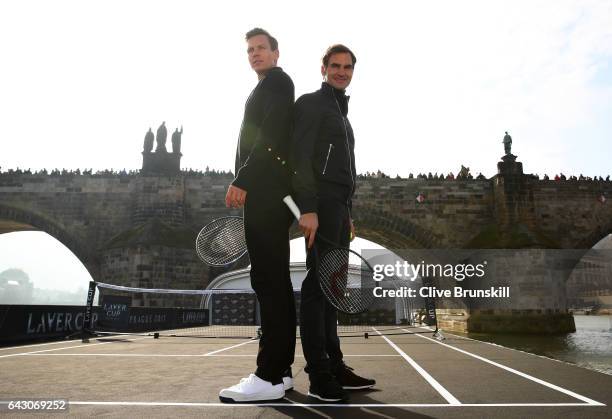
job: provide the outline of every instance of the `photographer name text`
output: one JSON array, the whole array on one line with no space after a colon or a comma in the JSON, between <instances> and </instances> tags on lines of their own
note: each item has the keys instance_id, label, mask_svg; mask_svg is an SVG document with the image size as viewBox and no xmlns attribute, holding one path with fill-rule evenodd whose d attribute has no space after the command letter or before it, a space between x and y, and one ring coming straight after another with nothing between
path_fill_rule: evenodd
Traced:
<instances>
[{"instance_id":1,"label":"photographer name text","mask_svg":"<svg viewBox=\"0 0 612 419\"><path fill-rule=\"evenodd\" d=\"M492 287L484 289L468 289L460 287L454 287L451 289L440 289L436 287L429 286L418 288L401 287L396 289L387 289L380 287L373 288L373 293L376 298L416 298L416 297L431 298L510 298L510 286L498 287Z\"/></svg>"}]
</instances>

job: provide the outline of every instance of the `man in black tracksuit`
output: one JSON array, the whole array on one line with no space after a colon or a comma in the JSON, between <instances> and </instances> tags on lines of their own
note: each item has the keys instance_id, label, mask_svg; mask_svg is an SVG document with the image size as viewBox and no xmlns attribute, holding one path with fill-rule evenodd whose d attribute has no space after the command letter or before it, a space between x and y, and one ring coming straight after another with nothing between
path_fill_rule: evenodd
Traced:
<instances>
[{"instance_id":1,"label":"man in black tracksuit","mask_svg":"<svg viewBox=\"0 0 612 419\"><path fill-rule=\"evenodd\" d=\"M277 40L265 31L257 28L247 32L247 38L249 62L258 75L259 81L247 100L236 155L236 175L227 192L225 204L229 207L244 207L245 236L251 263L251 284L256 293L260 307L262 336L259 342L256 372L236 385L220 391L220 400L228 402L244 402L280 399L293 385L290 368L294 360L296 329L295 303L289 269L289 228L293 220L291 213L281 199L290 193L290 172L287 168L294 97L294 85L289 76L276 64L279 55Z\"/></svg>"},{"instance_id":2,"label":"man in black tracksuit","mask_svg":"<svg viewBox=\"0 0 612 419\"><path fill-rule=\"evenodd\" d=\"M300 97L295 105L294 130L292 139L291 162L294 171L292 179L296 200L302 214L299 224L304 232L308 248L307 263L308 272L301 289L300 330L302 345L307 364L306 370L310 379L309 395L325 401L343 401L349 399L345 389L362 389L374 387L375 381L357 376L344 363L337 332L337 312L324 296L319 286L316 271L316 253L321 257L330 246L329 240L338 246L347 247L354 236L354 228L351 216L352 198L355 188L354 134L348 119L348 98L345 94L345 88L350 84L356 59L353 53L344 45L334 45L328 49L324 57L321 72L325 79L320 90ZM317 233L326 239L315 240Z\"/></svg>"}]
</instances>

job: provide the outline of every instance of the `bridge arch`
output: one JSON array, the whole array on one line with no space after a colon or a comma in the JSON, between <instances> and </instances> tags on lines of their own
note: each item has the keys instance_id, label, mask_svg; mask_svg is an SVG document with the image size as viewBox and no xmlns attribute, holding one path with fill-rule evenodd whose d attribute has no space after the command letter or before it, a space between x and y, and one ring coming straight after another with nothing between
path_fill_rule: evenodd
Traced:
<instances>
[{"instance_id":1,"label":"bridge arch","mask_svg":"<svg viewBox=\"0 0 612 419\"><path fill-rule=\"evenodd\" d=\"M610 234L612 234L612 216L606 222L602 223L599 227L595 229L582 240L576 248L591 249L597 244L604 239Z\"/></svg>"},{"instance_id":2,"label":"bridge arch","mask_svg":"<svg viewBox=\"0 0 612 419\"><path fill-rule=\"evenodd\" d=\"M441 244L432 233L407 219L403 218L391 213L364 205L354 207L352 214L359 236L368 240L375 242L388 249L417 248L429 249L440 248Z\"/></svg>"},{"instance_id":3,"label":"bridge arch","mask_svg":"<svg viewBox=\"0 0 612 419\"><path fill-rule=\"evenodd\" d=\"M412 222L389 212L362 205L353 208L352 215L358 237L374 242L388 249L430 249L443 248L442 244L438 241L432 233ZM302 236L301 231L294 225L290 234L292 240Z\"/></svg>"},{"instance_id":4,"label":"bridge arch","mask_svg":"<svg viewBox=\"0 0 612 419\"><path fill-rule=\"evenodd\" d=\"M90 247L72 235L64 228L59 224L41 214L19 208L6 205L0 203L0 234L12 232L29 231L40 231L48 234L57 240L70 250L81 262L94 280L99 277L99 265L96 255L91 252L86 250Z\"/></svg>"}]
</instances>

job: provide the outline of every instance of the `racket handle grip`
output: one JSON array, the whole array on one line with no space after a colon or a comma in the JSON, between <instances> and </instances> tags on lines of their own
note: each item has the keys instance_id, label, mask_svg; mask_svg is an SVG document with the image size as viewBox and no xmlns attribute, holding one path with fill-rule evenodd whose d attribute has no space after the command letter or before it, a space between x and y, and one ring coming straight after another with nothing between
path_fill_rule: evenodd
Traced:
<instances>
[{"instance_id":1,"label":"racket handle grip","mask_svg":"<svg viewBox=\"0 0 612 419\"><path fill-rule=\"evenodd\" d=\"M288 207L298 221L300 220L301 214L299 209L297 205L294 201L292 197L288 195L283 198L283 201Z\"/></svg>"}]
</instances>

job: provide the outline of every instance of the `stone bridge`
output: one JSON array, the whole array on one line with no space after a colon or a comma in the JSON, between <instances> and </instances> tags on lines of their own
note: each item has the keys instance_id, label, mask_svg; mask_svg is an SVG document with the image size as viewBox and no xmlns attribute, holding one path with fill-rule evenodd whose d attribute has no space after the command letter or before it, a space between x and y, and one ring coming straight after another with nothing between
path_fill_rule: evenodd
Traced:
<instances>
[{"instance_id":1,"label":"stone bridge","mask_svg":"<svg viewBox=\"0 0 612 419\"><path fill-rule=\"evenodd\" d=\"M0 233L31 230L44 231L60 241L76 255L96 281L140 287L183 288L202 288L224 270L207 268L198 259L193 249L196 235L201 227L216 217L239 213L224 207L224 197L231 175L177 172L173 175L143 172L136 174L73 174L53 175L0 173ZM612 194L612 182L539 180L522 172L522 164L511 158L498 162L498 175L486 180L446 180L363 178L359 180L354 202L353 215L358 235L388 248L456 249L475 248L527 248L588 249L612 231L612 202L605 202ZM564 297L540 296L543 311L552 315L567 313ZM460 319L447 318L449 327L465 329L466 310Z\"/></svg>"}]
</instances>

